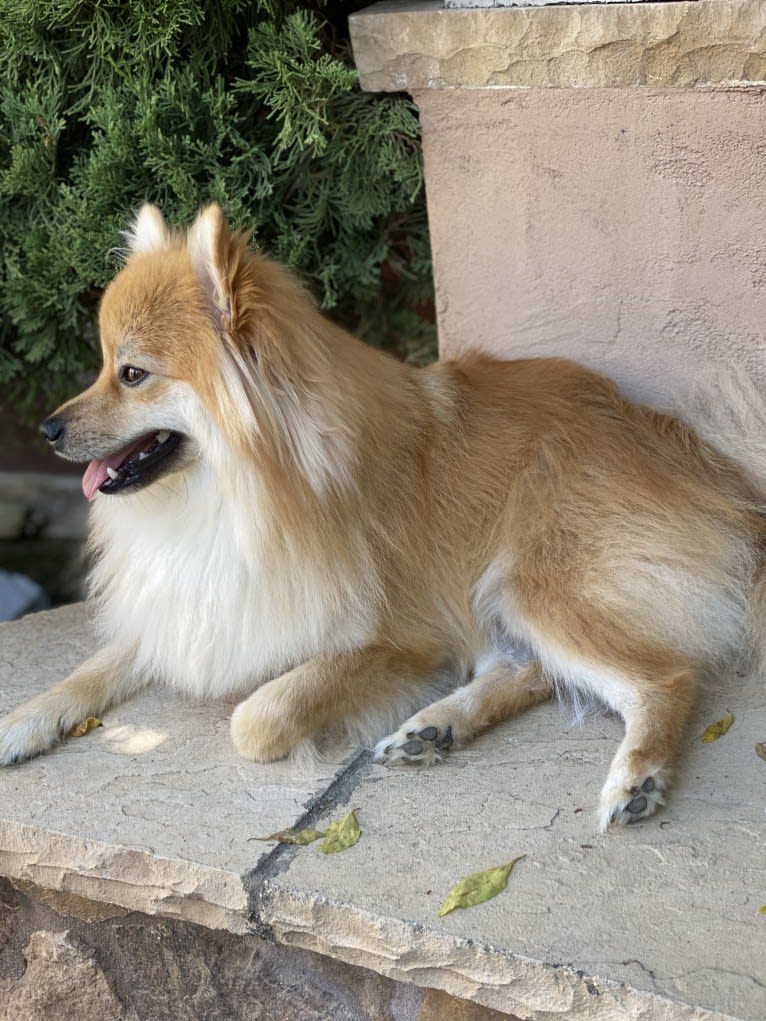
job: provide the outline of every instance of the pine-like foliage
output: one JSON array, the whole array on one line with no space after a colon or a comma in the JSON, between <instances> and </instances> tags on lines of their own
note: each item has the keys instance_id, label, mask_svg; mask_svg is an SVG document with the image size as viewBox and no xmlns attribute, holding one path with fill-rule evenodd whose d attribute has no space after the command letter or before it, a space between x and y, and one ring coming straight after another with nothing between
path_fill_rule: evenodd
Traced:
<instances>
[{"instance_id":1,"label":"pine-like foliage","mask_svg":"<svg viewBox=\"0 0 766 1021\"><path fill-rule=\"evenodd\" d=\"M432 342L432 330L417 312L430 298L430 266L417 117L407 98L362 94L346 47L318 9L285 0L0 0L0 383L22 395L45 389L53 396L73 387L74 378L98 364L95 313L101 291L119 266L118 250L127 217L144 201L156 201L171 222L188 223L202 204L218 200L235 226L255 226L255 244L298 270L332 314L371 342L398 349L405 357L422 358Z\"/></svg>"}]
</instances>

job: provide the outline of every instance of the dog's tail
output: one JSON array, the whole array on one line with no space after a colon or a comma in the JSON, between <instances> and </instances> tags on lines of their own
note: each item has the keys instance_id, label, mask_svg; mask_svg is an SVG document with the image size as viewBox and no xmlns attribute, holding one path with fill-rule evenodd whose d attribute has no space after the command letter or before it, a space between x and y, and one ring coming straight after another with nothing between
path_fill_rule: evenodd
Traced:
<instances>
[{"instance_id":1,"label":"dog's tail","mask_svg":"<svg viewBox=\"0 0 766 1021\"><path fill-rule=\"evenodd\" d=\"M718 451L737 463L743 468L752 487L762 498L763 509L766 510L766 398L742 369L716 368L706 372L700 377L681 415L701 438Z\"/></svg>"},{"instance_id":2,"label":"dog's tail","mask_svg":"<svg viewBox=\"0 0 766 1021\"><path fill-rule=\"evenodd\" d=\"M766 517L766 398L742 369L719 369L707 371L700 377L682 416L701 438L716 450L735 462L743 469L755 497L755 509ZM762 540L755 552L755 563L749 600L751 644L756 659L752 666L766 675L766 544Z\"/></svg>"}]
</instances>

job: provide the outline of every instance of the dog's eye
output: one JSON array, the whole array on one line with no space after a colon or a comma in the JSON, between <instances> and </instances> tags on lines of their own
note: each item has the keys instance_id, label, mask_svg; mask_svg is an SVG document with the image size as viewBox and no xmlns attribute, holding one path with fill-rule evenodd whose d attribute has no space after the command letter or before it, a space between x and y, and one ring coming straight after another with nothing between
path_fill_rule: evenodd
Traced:
<instances>
[{"instance_id":1,"label":"dog's eye","mask_svg":"<svg viewBox=\"0 0 766 1021\"><path fill-rule=\"evenodd\" d=\"M143 380L147 374L146 370L133 366L128 365L121 367L119 373L119 380L129 386L135 385Z\"/></svg>"}]
</instances>

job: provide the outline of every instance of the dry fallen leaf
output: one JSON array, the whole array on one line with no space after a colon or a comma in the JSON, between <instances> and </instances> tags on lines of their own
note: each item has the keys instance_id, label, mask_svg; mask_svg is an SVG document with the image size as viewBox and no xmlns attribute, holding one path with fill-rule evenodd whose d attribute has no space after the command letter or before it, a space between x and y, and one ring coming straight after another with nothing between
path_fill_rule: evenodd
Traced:
<instances>
[{"instance_id":1,"label":"dry fallen leaf","mask_svg":"<svg viewBox=\"0 0 766 1021\"><path fill-rule=\"evenodd\" d=\"M762 914L766 915L766 905L763 905L759 907L757 914L761 915Z\"/></svg>"},{"instance_id":2,"label":"dry fallen leaf","mask_svg":"<svg viewBox=\"0 0 766 1021\"><path fill-rule=\"evenodd\" d=\"M92 730L102 726L102 722L97 717L87 717L85 720L73 727L70 731L68 736L73 737L82 737Z\"/></svg>"},{"instance_id":3,"label":"dry fallen leaf","mask_svg":"<svg viewBox=\"0 0 766 1021\"><path fill-rule=\"evenodd\" d=\"M496 896L506 888L507 882L514 865L526 856L520 855L504 865L469 875L458 882L451 890L439 909L438 916L443 916L458 908L465 908L482 903Z\"/></svg>"},{"instance_id":4,"label":"dry fallen leaf","mask_svg":"<svg viewBox=\"0 0 766 1021\"><path fill-rule=\"evenodd\" d=\"M346 850L356 844L361 836L361 831L355 815L355 810L351 810L343 819L330 823L324 835L325 839L318 850L326 854L335 853Z\"/></svg>"},{"instance_id":5,"label":"dry fallen leaf","mask_svg":"<svg viewBox=\"0 0 766 1021\"><path fill-rule=\"evenodd\" d=\"M291 828L280 831L265 837L252 837L251 840L268 841L276 841L282 843L294 845L306 845L324 836L324 832L307 828L307 829L296 830Z\"/></svg>"},{"instance_id":6,"label":"dry fallen leaf","mask_svg":"<svg viewBox=\"0 0 766 1021\"><path fill-rule=\"evenodd\" d=\"M702 734L701 739L703 743L712 743L728 732L734 720L733 714L728 710L722 719L708 726Z\"/></svg>"},{"instance_id":7,"label":"dry fallen leaf","mask_svg":"<svg viewBox=\"0 0 766 1021\"><path fill-rule=\"evenodd\" d=\"M766 742L760 742L755 744L755 750L757 755L766 762Z\"/></svg>"}]
</instances>

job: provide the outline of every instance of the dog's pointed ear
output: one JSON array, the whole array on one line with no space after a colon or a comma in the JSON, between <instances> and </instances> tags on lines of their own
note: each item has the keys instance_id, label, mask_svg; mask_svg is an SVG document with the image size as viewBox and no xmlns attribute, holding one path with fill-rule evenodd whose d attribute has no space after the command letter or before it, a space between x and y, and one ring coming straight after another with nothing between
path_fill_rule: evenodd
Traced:
<instances>
[{"instance_id":1,"label":"dog's pointed ear","mask_svg":"<svg viewBox=\"0 0 766 1021\"><path fill-rule=\"evenodd\" d=\"M233 300L232 290L234 273L232 236L220 206L214 203L204 208L198 215L188 232L187 241L190 258L212 310L223 327L228 331L232 326Z\"/></svg>"},{"instance_id":2,"label":"dog's pointed ear","mask_svg":"<svg viewBox=\"0 0 766 1021\"><path fill-rule=\"evenodd\" d=\"M166 248L169 240L169 232L160 210L154 205L146 203L140 209L125 234L129 254L145 254Z\"/></svg>"}]
</instances>

